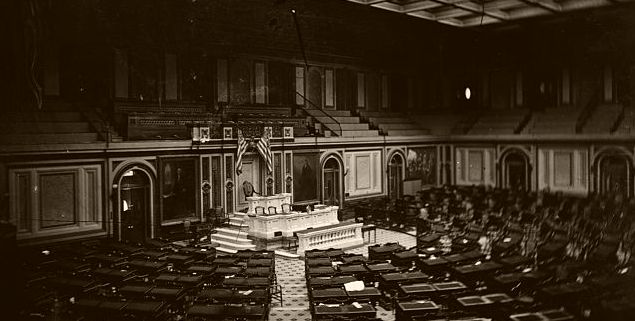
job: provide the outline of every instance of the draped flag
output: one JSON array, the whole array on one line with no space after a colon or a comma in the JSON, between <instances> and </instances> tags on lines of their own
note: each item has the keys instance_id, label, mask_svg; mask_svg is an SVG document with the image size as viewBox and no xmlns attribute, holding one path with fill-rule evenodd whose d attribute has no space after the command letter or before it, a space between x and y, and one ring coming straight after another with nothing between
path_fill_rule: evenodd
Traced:
<instances>
[{"instance_id":1,"label":"draped flag","mask_svg":"<svg viewBox=\"0 0 635 321\"><path fill-rule=\"evenodd\" d=\"M269 173L273 173L273 157L270 144L270 136L269 132L265 130L262 137L261 138L257 144L257 148L259 152L262 156L265 161Z\"/></svg>"},{"instance_id":2,"label":"draped flag","mask_svg":"<svg viewBox=\"0 0 635 321\"><path fill-rule=\"evenodd\" d=\"M238 146L237 153L236 166L235 171L236 169L236 174L239 175L242 173L242 158L245 153L246 153L249 143L244 138L241 130L239 128L238 130Z\"/></svg>"}]
</instances>

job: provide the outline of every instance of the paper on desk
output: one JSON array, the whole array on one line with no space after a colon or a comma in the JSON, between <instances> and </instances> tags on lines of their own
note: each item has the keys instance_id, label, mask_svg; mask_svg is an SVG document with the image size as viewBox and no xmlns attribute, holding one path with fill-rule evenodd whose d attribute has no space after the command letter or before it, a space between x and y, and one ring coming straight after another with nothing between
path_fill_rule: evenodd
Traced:
<instances>
[{"instance_id":1,"label":"paper on desk","mask_svg":"<svg viewBox=\"0 0 635 321\"><path fill-rule=\"evenodd\" d=\"M354 282L349 282L344 284L346 291L360 291L364 290L365 286L363 281L352 281Z\"/></svg>"},{"instance_id":2,"label":"paper on desk","mask_svg":"<svg viewBox=\"0 0 635 321\"><path fill-rule=\"evenodd\" d=\"M352 304L354 307L360 309L358 308L362 308L361 304L360 304L357 302L353 302Z\"/></svg>"},{"instance_id":3,"label":"paper on desk","mask_svg":"<svg viewBox=\"0 0 635 321\"><path fill-rule=\"evenodd\" d=\"M335 261L331 262L333 267L337 267L339 265L343 264L343 262L338 261Z\"/></svg>"},{"instance_id":4,"label":"paper on desk","mask_svg":"<svg viewBox=\"0 0 635 321\"><path fill-rule=\"evenodd\" d=\"M252 293L254 291L250 290L246 290L248 291L240 291L240 293L244 295L248 295Z\"/></svg>"}]
</instances>

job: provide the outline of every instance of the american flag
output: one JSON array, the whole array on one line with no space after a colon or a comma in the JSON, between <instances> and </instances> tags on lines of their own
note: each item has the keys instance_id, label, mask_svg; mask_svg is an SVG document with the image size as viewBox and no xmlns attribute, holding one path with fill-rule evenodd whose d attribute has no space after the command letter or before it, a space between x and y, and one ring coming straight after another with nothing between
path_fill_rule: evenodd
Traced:
<instances>
[{"instance_id":1,"label":"american flag","mask_svg":"<svg viewBox=\"0 0 635 321\"><path fill-rule=\"evenodd\" d=\"M237 152L236 169L236 174L239 175L242 173L242 158L243 156L246 152L249 145L249 143L244 138L241 130L239 128L238 131L238 147Z\"/></svg>"},{"instance_id":2,"label":"american flag","mask_svg":"<svg viewBox=\"0 0 635 321\"><path fill-rule=\"evenodd\" d=\"M270 143L270 133L266 130L265 130L262 137L257 144L257 148L259 152L262 156L266 163L269 174L273 172L273 158Z\"/></svg>"}]
</instances>

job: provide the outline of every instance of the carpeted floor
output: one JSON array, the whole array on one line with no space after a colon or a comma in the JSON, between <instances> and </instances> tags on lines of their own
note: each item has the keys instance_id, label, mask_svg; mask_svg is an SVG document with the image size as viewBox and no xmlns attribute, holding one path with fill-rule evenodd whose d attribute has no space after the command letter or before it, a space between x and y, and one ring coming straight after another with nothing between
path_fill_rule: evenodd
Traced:
<instances>
[{"instance_id":1,"label":"carpeted floor","mask_svg":"<svg viewBox=\"0 0 635 321\"><path fill-rule=\"evenodd\" d=\"M269 317L269 321L300 321L311 320L311 316L307 294L304 261L297 259L290 259L276 258L275 266L278 283L282 286L283 296L283 307L276 301L272 302ZM371 231L370 242L360 247L346 250L347 253L361 254L368 257L368 246L376 244L382 244L390 242L397 242L407 248L415 247L416 243L416 239L413 233L409 234L381 229L376 229L376 239ZM377 308L377 317L387 321L394 321L394 316L393 311L386 310L379 306ZM366 235L366 241L368 242L368 235Z\"/></svg>"}]
</instances>

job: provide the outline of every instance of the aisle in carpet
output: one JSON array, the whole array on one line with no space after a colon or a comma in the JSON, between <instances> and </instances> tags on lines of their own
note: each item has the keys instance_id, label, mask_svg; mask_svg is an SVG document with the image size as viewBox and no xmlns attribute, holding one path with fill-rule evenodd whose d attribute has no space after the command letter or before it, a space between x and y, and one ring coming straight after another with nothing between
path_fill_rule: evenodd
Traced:
<instances>
[{"instance_id":1,"label":"aisle in carpet","mask_svg":"<svg viewBox=\"0 0 635 321\"><path fill-rule=\"evenodd\" d=\"M277 257L275 262L276 268L276 275L278 282L283 288L283 306L273 303L270 310L269 317L270 321L306 321L311 320L311 316L309 304L308 293L306 285L304 261L296 259L289 259ZM377 233L376 240L372 239L373 243L367 243L360 247L346 250L345 253L357 254L361 254L368 258L368 246L376 244L383 244L391 242L397 242L406 248L410 248L416 246L416 237L413 235L381 229L377 229ZM394 316L393 311L384 310L381 306L377 306L377 317L385 321L394 321Z\"/></svg>"}]
</instances>

